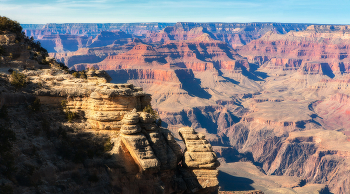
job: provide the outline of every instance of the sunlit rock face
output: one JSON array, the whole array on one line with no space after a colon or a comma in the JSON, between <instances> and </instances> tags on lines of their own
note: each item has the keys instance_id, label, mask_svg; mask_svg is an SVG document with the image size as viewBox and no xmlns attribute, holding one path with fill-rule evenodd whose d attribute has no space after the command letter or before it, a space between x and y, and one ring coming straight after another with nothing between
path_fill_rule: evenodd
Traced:
<instances>
[{"instance_id":1,"label":"sunlit rock face","mask_svg":"<svg viewBox=\"0 0 350 194\"><path fill-rule=\"evenodd\" d=\"M61 106L62 101L66 101L64 109L77 113L83 121L86 130L95 134L104 134L108 136L113 146L110 152L109 166L123 170L111 175L117 177L123 174L129 178L133 177L137 179L123 182L129 184L134 184L134 187L124 186L123 193L142 191L146 193L214 193L218 193L217 169L219 164L215 155L205 137L196 133L193 129L189 128L190 132L199 141L190 143L187 133L181 128L179 132L183 135L189 150L184 153L172 134L168 129L158 126L155 122L154 116L142 111L145 107L150 105L151 97L143 92L142 88L136 87L131 84L116 84L106 83L109 78L103 71L89 70L87 79L75 78L68 74L46 70L42 75L32 72L30 79L36 82L43 80L51 80L46 82L44 87L35 91L35 95L39 98L42 104L57 107ZM188 154L197 156L193 164L188 159ZM119 187L121 183L112 183ZM205 145L201 146L202 141ZM152 181L152 186L149 185Z\"/></svg>"}]
</instances>

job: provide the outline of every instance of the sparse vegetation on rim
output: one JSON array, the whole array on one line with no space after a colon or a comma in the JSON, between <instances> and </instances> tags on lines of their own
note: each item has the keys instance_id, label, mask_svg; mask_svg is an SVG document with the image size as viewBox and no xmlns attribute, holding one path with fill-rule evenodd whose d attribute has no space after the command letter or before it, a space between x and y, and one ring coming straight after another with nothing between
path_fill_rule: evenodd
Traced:
<instances>
[{"instance_id":1,"label":"sparse vegetation on rim","mask_svg":"<svg viewBox=\"0 0 350 194\"><path fill-rule=\"evenodd\" d=\"M71 111L67 106L68 101L66 100L62 100L61 103L62 108L65 114L67 119L68 119L68 122L72 122L73 120L73 119L77 118L77 113Z\"/></svg>"},{"instance_id":2,"label":"sparse vegetation on rim","mask_svg":"<svg viewBox=\"0 0 350 194\"><path fill-rule=\"evenodd\" d=\"M0 16L0 31L9 31L17 34L21 34L22 32L22 28L18 22L10 19L6 17L2 16Z\"/></svg>"},{"instance_id":3,"label":"sparse vegetation on rim","mask_svg":"<svg viewBox=\"0 0 350 194\"><path fill-rule=\"evenodd\" d=\"M22 88L27 84L27 79L26 81L27 77L24 74L16 71L13 71L11 75L11 84L17 88L17 89Z\"/></svg>"},{"instance_id":4,"label":"sparse vegetation on rim","mask_svg":"<svg viewBox=\"0 0 350 194\"><path fill-rule=\"evenodd\" d=\"M162 123L162 121L157 111L154 110L151 105L147 105L143 110L143 112L145 112L150 113L155 121L155 123L158 124L156 125L160 127Z\"/></svg>"}]
</instances>

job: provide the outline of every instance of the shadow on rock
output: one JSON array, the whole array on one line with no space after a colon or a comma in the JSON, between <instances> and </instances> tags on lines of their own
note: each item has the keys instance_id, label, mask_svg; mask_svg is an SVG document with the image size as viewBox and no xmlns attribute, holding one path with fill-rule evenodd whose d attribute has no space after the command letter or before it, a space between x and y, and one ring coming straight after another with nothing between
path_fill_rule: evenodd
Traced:
<instances>
[{"instance_id":1,"label":"shadow on rock","mask_svg":"<svg viewBox=\"0 0 350 194\"><path fill-rule=\"evenodd\" d=\"M200 80L195 78L193 72L190 70L186 70L178 69L180 70L175 70L175 72L178 78L182 85L182 89L186 90L190 96L196 96L200 98L209 99L211 98L211 95L200 86Z\"/></svg>"},{"instance_id":2,"label":"shadow on rock","mask_svg":"<svg viewBox=\"0 0 350 194\"><path fill-rule=\"evenodd\" d=\"M254 181L250 179L242 177L239 177L233 176L224 172L220 171L218 177L220 188L221 191L241 191L254 190L254 188L250 185L255 182Z\"/></svg>"}]
</instances>

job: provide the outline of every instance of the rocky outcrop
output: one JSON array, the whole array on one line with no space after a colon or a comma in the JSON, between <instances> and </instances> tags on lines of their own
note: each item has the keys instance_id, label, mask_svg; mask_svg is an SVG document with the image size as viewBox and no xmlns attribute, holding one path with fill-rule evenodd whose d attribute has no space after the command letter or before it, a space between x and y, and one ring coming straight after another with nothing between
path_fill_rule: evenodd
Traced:
<instances>
[{"instance_id":1,"label":"rocky outcrop","mask_svg":"<svg viewBox=\"0 0 350 194\"><path fill-rule=\"evenodd\" d=\"M206 189L211 193L217 192L218 186L218 182L217 178L218 174L218 170L216 168L221 164L217 161L217 157L212 148L210 144L205 138L203 134L196 133L193 129L188 127L184 127L179 129L179 133L186 146L182 163L183 166L190 168L185 176L185 180L191 178L187 178L186 175L191 173L195 176L199 183L200 187L196 186L196 182L192 183L192 187L191 190ZM204 193L202 190L200 193Z\"/></svg>"},{"instance_id":2,"label":"rocky outcrop","mask_svg":"<svg viewBox=\"0 0 350 194\"><path fill-rule=\"evenodd\" d=\"M81 118L86 119L83 130L87 130L93 133L107 135L113 143L109 166L117 166L123 170L125 177L137 177L138 181L130 180L125 182L130 183L135 183L135 189L126 185L124 193L135 191L147 187L150 193L161 191L160 193L218 193L217 169L219 164L210 144L205 140L203 135L196 134L192 129L179 129L187 146L187 151L183 154L180 147L169 130L156 125L153 115L141 111L150 104L151 99L149 95L142 92L142 88L136 87L131 84L115 84L107 83L105 72L91 70L87 72L88 79L73 78L70 74L65 74L58 70L46 70L44 71L25 71L29 78L34 83L45 81L42 88L38 88L34 93L44 106L59 107L62 101L66 100L64 110L77 113ZM154 181L153 187L147 186L150 181ZM195 162L190 162L189 157L195 157ZM189 133L197 137L192 140ZM116 172L113 176L119 176L120 172ZM112 183L119 187L121 183ZM158 174L162 178L156 178Z\"/></svg>"},{"instance_id":3,"label":"rocky outcrop","mask_svg":"<svg viewBox=\"0 0 350 194\"><path fill-rule=\"evenodd\" d=\"M113 130L120 129L122 125L121 121L125 113L134 109L141 111L146 106L150 105L150 95L143 93L141 88L135 87L130 84L118 84L120 85L105 83L96 85L98 78L90 77L91 84L86 84L89 80L86 81L81 79L81 82L76 83L75 80L64 80L60 83L56 83L56 87L49 89L51 90L43 89L36 91L36 95L40 98L43 103L59 103L59 100L50 100L53 99L67 99L67 107L73 111L83 111L86 117L93 128L102 129L109 129ZM65 86L71 86L69 87L63 87Z\"/></svg>"}]
</instances>

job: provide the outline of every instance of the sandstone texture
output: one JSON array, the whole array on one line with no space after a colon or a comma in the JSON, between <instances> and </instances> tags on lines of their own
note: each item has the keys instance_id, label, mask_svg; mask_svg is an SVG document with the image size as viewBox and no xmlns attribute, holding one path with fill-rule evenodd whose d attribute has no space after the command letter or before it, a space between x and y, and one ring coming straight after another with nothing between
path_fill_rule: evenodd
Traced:
<instances>
[{"instance_id":1,"label":"sandstone texture","mask_svg":"<svg viewBox=\"0 0 350 194\"><path fill-rule=\"evenodd\" d=\"M216 169L220 164L217 159L216 155L212 149L210 143L206 140L204 135L196 133L192 128L189 127L179 128L179 133L186 146L182 163L182 165L191 169L186 173L191 173L196 176L201 188L210 188L211 192L213 192L218 189L218 182L217 178L218 174L218 170ZM189 179L188 178L185 174L185 179Z\"/></svg>"}]
</instances>

